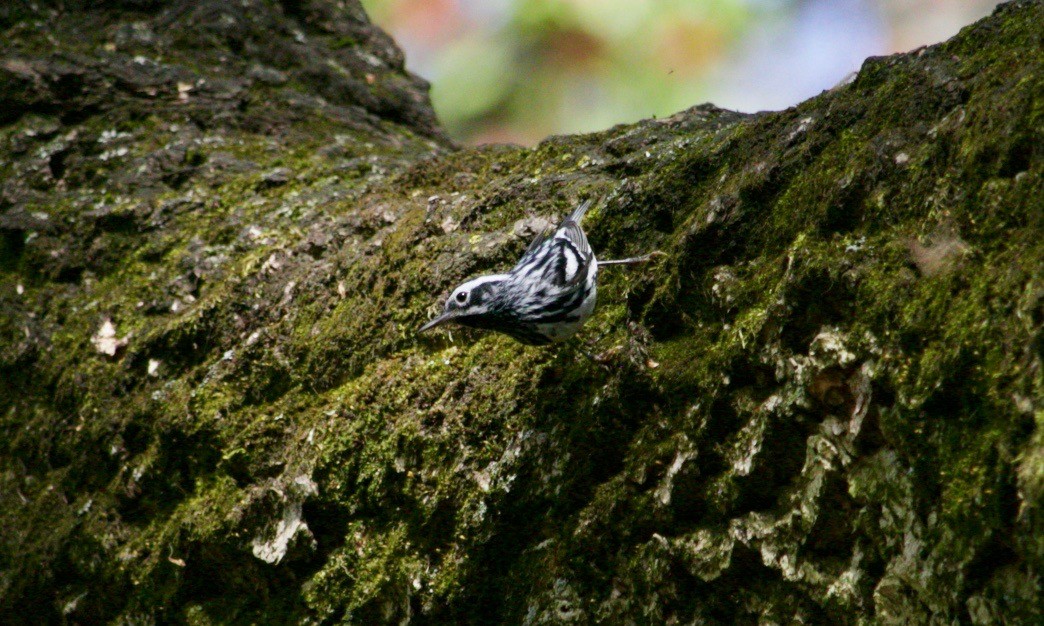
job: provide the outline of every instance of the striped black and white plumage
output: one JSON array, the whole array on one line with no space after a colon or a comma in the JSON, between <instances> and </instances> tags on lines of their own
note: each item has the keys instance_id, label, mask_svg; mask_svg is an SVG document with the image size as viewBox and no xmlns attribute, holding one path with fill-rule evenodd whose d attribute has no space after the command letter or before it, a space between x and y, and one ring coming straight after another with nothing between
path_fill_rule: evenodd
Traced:
<instances>
[{"instance_id":1,"label":"striped black and white plumage","mask_svg":"<svg viewBox=\"0 0 1044 626\"><path fill-rule=\"evenodd\" d=\"M455 288L446 303L444 312L423 326L421 332L448 322L502 332L525 344L541 345L564 340L574 335L593 312L596 303L598 262L580 225L581 220L592 204L589 200L582 204L555 229L536 238L514 267L508 273L483 276L468 281ZM647 259L642 258L606 261L600 264L639 262Z\"/></svg>"}]
</instances>

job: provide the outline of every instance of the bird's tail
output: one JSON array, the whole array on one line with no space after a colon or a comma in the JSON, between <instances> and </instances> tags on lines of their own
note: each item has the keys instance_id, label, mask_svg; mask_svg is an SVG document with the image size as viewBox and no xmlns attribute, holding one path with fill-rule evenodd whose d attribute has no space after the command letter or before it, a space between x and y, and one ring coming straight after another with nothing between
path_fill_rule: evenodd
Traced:
<instances>
[{"instance_id":1,"label":"bird's tail","mask_svg":"<svg viewBox=\"0 0 1044 626\"><path fill-rule=\"evenodd\" d=\"M579 205L569 217L568 220L573 222L579 224L588 210L590 209L593 204L593 200L589 199Z\"/></svg>"}]
</instances>

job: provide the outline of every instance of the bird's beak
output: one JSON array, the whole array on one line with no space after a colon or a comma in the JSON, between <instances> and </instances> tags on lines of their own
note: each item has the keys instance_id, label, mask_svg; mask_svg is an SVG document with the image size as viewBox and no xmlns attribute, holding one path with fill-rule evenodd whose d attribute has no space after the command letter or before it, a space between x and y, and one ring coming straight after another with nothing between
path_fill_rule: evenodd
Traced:
<instances>
[{"instance_id":1,"label":"bird's beak","mask_svg":"<svg viewBox=\"0 0 1044 626\"><path fill-rule=\"evenodd\" d=\"M417 332L424 332L450 321L456 316L451 312L445 312L423 325Z\"/></svg>"}]
</instances>

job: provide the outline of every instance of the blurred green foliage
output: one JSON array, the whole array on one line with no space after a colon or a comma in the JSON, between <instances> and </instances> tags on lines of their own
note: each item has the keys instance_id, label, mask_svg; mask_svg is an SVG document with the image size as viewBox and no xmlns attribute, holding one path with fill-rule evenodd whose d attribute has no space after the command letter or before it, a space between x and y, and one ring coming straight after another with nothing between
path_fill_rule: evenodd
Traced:
<instances>
[{"instance_id":1,"label":"blurred green foliage","mask_svg":"<svg viewBox=\"0 0 1044 626\"><path fill-rule=\"evenodd\" d=\"M644 118L665 116L706 101L746 111L787 107L832 86L857 69L865 57L910 49L947 38L991 10L995 0L362 0L371 17L394 37L406 53L408 68L432 82L432 103L450 135L465 143L508 142L531 144L551 134L592 131Z\"/></svg>"},{"instance_id":2,"label":"blurred green foliage","mask_svg":"<svg viewBox=\"0 0 1044 626\"><path fill-rule=\"evenodd\" d=\"M531 143L553 133L590 131L641 118L667 115L707 99L706 73L754 17L751 3L740 0L505 0L367 0L363 2L375 21L388 29L407 53L407 67L432 81L432 99L440 118L452 135L467 142L504 141Z\"/></svg>"}]
</instances>

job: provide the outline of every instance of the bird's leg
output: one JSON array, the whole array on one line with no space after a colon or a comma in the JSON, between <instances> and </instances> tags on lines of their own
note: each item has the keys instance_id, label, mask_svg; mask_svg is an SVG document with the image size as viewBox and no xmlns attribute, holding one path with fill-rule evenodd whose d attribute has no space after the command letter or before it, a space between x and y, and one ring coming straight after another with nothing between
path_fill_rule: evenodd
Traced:
<instances>
[{"instance_id":1,"label":"bird's leg","mask_svg":"<svg viewBox=\"0 0 1044 626\"><path fill-rule=\"evenodd\" d=\"M627 265L647 262L657 256L666 256L666 253L657 250L641 256L622 259L606 260L599 260L598 263L599 267L606 265Z\"/></svg>"}]
</instances>

